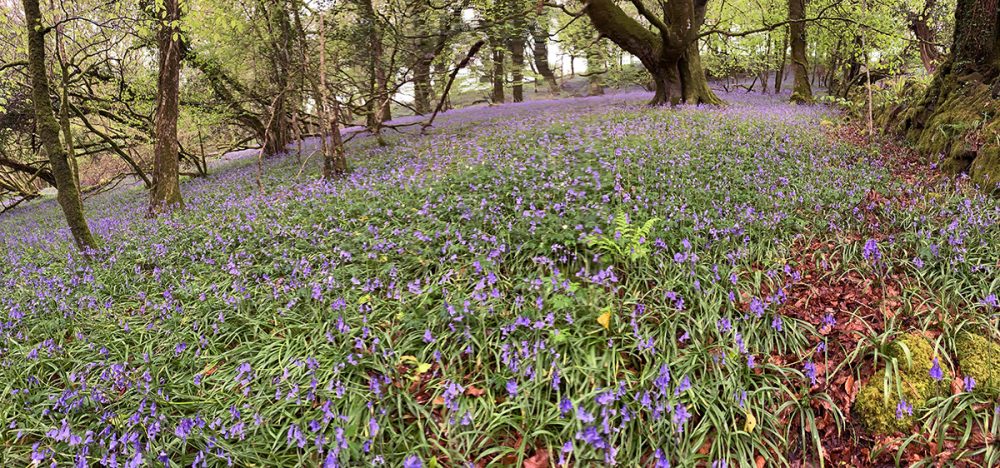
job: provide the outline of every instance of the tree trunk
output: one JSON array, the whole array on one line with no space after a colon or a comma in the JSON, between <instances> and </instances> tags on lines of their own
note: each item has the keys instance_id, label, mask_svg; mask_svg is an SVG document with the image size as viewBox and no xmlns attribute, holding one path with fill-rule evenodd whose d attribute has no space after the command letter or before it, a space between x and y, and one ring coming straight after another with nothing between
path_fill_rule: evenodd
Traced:
<instances>
[{"instance_id":1,"label":"tree trunk","mask_svg":"<svg viewBox=\"0 0 1000 468\"><path fill-rule=\"evenodd\" d=\"M369 37L369 58L370 88L368 101L366 106L369 114L367 118L368 127L376 134L380 133L382 124L391 119L390 100L388 85L388 75L383 58L384 51L383 38L383 30L379 17L376 13L373 0L361 0L361 6L365 21L369 23L368 33Z\"/></svg>"},{"instance_id":2,"label":"tree trunk","mask_svg":"<svg viewBox=\"0 0 1000 468\"><path fill-rule=\"evenodd\" d=\"M767 64L771 60L772 38L770 31L767 35L765 54L765 65L761 71L762 94L767 94L769 85L769 72Z\"/></svg>"},{"instance_id":3,"label":"tree trunk","mask_svg":"<svg viewBox=\"0 0 1000 468\"><path fill-rule=\"evenodd\" d=\"M780 58L776 70L774 82L774 94L780 94L784 79L784 73L786 66L787 53L789 32L787 26L786 26L781 45L780 54Z\"/></svg>"},{"instance_id":4,"label":"tree trunk","mask_svg":"<svg viewBox=\"0 0 1000 468\"><path fill-rule=\"evenodd\" d=\"M524 58L524 44L525 38L519 33L512 36L508 43L511 56L511 64L512 94L513 102L523 102L523 80Z\"/></svg>"},{"instance_id":5,"label":"tree trunk","mask_svg":"<svg viewBox=\"0 0 1000 468\"><path fill-rule=\"evenodd\" d=\"M157 41L159 52L159 70L156 112L154 117L155 133L153 183L150 199L149 214L153 216L172 209L182 207L183 201L179 186L179 145L177 137L177 125L179 113L180 37L179 23L181 16L178 0L164 0L162 12L156 12L160 23L157 35Z\"/></svg>"},{"instance_id":6,"label":"tree trunk","mask_svg":"<svg viewBox=\"0 0 1000 468\"><path fill-rule=\"evenodd\" d=\"M533 60L538 72L548 85L552 94L558 94L560 90L557 80L550 66L548 59L548 49L547 45L548 37L548 25L547 16L545 16L533 27L531 31L534 44L533 53Z\"/></svg>"},{"instance_id":7,"label":"tree trunk","mask_svg":"<svg viewBox=\"0 0 1000 468\"><path fill-rule=\"evenodd\" d=\"M998 39L998 0L958 0L955 12L955 22L952 65L955 73L970 73L975 72L992 73L1000 69L997 61L1000 57Z\"/></svg>"},{"instance_id":8,"label":"tree trunk","mask_svg":"<svg viewBox=\"0 0 1000 468\"><path fill-rule=\"evenodd\" d=\"M612 0L589 0L583 10L597 31L620 47L638 58L653 78L655 93L650 105L675 104L681 101L716 104L722 102L708 86L697 45L698 31L703 22L707 0L697 0L686 2L670 2L665 5L664 16L667 21L647 10L643 16L653 24L659 33L651 31L627 14Z\"/></svg>"},{"instance_id":9,"label":"tree trunk","mask_svg":"<svg viewBox=\"0 0 1000 468\"><path fill-rule=\"evenodd\" d=\"M81 194L69 163L65 148L60 141L60 127L54 115L50 98L50 91L45 62L45 43L44 39L47 29L42 24L42 18L38 0L22 0L25 13L28 41L28 68L32 90L32 98L38 135L49 160L58 189L57 200L63 211L77 247L82 251L96 250L97 246L85 218Z\"/></svg>"},{"instance_id":10,"label":"tree trunk","mask_svg":"<svg viewBox=\"0 0 1000 468\"><path fill-rule=\"evenodd\" d=\"M271 7L269 20L278 33L271 32L271 71L275 92L273 103L270 109L270 123L264 131L263 147L265 156L270 156L285 151L291 140L290 136L289 113L287 107L287 94L289 90L289 79L291 75L291 61L292 31L285 0L271 0Z\"/></svg>"},{"instance_id":11,"label":"tree trunk","mask_svg":"<svg viewBox=\"0 0 1000 468\"><path fill-rule=\"evenodd\" d=\"M813 103L813 97L808 75L809 71L806 50L807 43L806 38L805 9L805 0L789 0L788 7L789 11L791 50L792 64L794 79L791 101L797 103Z\"/></svg>"},{"instance_id":12,"label":"tree trunk","mask_svg":"<svg viewBox=\"0 0 1000 468\"><path fill-rule=\"evenodd\" d=\"M700 54L697 43L692 43L688 48L687 52L679 61L681 84L684 102L688 104L699 104L720 105L724 103L714 92L709 86L700 58Z\"/></svg>"},{"instance_id":13,"label":"tree trunk","mask_svg":"<svg viewBox=\"0 0 1000 468\"><path fill-rule=\"evenodd\" d=\"M491 101L495 104L501 104L505 102L504 87L505 82L504 61L504 53L502 48L494 46L492 55L493 59L492 86L492 92Z\"/></svg>"},{"instance_id":14,"label":"tree trunk","mask_svg":"<svg viewBox=\"0 0 1000 468\"><path fill-rule=\"evenodd\" d=\"M1000 63L1000 34L998 20L1000 13L997 0L958 0L955 13L955 24L951 57L938 67L934 79L915 109L904 118L903 130L921 153L933 156L948 155L940 167L949 172L968 172L973 182L989 192L1000 193L1000 145L988 132L991 125L995 127L996 117L983 123L983 115L1000 115L1000 105L996 98L1000 91Z\"/></svg>"},{"instance_id":15,"label":"tree trunk","mask_svg":"<svg viewBox=\"0 0 1000 468\"><path fill-rule=\"evenodd\" d=\"M326 76L326 52L325 15L321 11L319 19L319 85L317 90L318 107L320 118L320 130L323 154L323 179L331 179L341 177L347 173L346 159L339 127L339 107L335 97L331 112L327 112L329 100L327 95Z\"/></svg>"},{"instance_id":16,"label":"tree trunk","mask_svg":"<svg viewBox=\"0 0 1000 468\"><path fill-rule=\"evenodd\" d=\"M606 72L607 66L605 55L603 52L603 46L599 40L586 49L588 89L588 95L595 96L604 94L604 87L603 76Z\"/></svg>"},{"instance_id":17,"label":"tree trunk","mask_svg":"<svg viewBox=\"0 0 1000 468\"><path fill-rule=\"evenodd\" d=\"M910 15L910 22L909 26L914 35L919 42L918 45L921 61L926 72L930 74L934 72L940 59L940 52L934 44L936 40L936 34L929 26L926 18L922 15ZM928 3L933 3L934 0L928 0Z\"/></svg>"},{"instance_id":18,"label":"tree trunk","mask_svg":"<svg viewBox=\"0 0 1000 468\"><path fill-rule=\"evenodd\" d=\"M433 54L428 58L426 54L421 54L415 62L413 68L414 90L414 106L416 114L423 115L431 112L431 96L432 92L431 73L431 66L433 59Z\"/></svg>"}]
</instances>

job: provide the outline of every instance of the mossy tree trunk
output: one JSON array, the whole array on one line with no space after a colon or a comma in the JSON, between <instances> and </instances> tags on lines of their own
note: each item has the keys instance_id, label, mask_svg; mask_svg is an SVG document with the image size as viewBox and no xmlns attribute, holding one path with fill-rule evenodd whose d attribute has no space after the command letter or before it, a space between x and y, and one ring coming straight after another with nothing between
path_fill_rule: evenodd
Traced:
<instances>
[{"instance_id":1,"label":"mossy tree trunk","mask_svg":"<svg viewBox=\"0 0 1000 468\"><path fill-rule=\"evenodd\" d=\"M794 80L791 101L797 103L813 103L813 97L808 72L808 63L806 51L807 44L806 39L805 8L805 0L789 0L788 7L788 13L791 48L791 55Z\"/></svg>"},{"instance_id":2,"label":"mossy tree trunk","mask_svg":"<svg viewBox=\"0 0 1000 468\"><path fill-rule=\"evenodd\" d=\"M511 54L511 68L512 96L513 102L523 102L524 98L523 91L524 48L524 42L525 38L520 33L520 27L518 33L512 36L508 43L508 48Z\"/></svg>"},{"instance_id":3,"label":"mossy tree trunk","mask_svg":"<svg viewBox=\"0 0 1000 468\"><path fill-rule=\"evenodd\" d=\"M179 0L164 0L162 10L157 13L158 24L157 39L159 54L159 69L156 112L154 117L155 133L153 182L150 198L149 214L153 216L171 209L182 207L183 201L179 186L179 146L177 136L177 125L179 114L179 80L181 64L180 25L181 14Z\"/></svg>"},{"instance_id":4,"label":"mossy tree trunk","mask_svg":"<svg viewBox=\"0 0 1000 468\"><path fill-rule=\"evenodd\" d=\"M493 68L492 73L492 90L491 101L495 104L500 104L504 103L505 99L504 87L505 83L505 77L504 64L505 56L503 48L498 46L494 46L492 53Z\"/></svg>"},{"instance_id":5,"label":"mossy tree trunk","mask_svg":"<svg viewBox=\"0 0 1000 468\"><path fill-rule=\"evenodd\" d=\"M431 55L428 60L427 54L423 54L421 49L421 56L417 57L413 67L414 91L414 109L416 114L423 115L432 111L431 106L431 93L432 89L431 76L431 65L434 57Z\"/></svg>"},{"instance_id":6,"label":"mossy tree trunk","mask_svg":"<svg viewBox=\"0 0 1000 468\"><path fill-rule=\"evenodd\" d=\"M97 245L85 218L80 188L73 173L65 147L60 140L60 127L54 115L50 98L50 91L45 62L45 35L50 29L42 25L42 18L38 0L23 0L28 40L28 67L37 131L43 148L47 155L58 190L57 200L64 214L77 247L82 251L96 250Z\"/></svg>"},{"instance_id":7,"label":"mossy tree trunk","mask_svg":"<svg viewBox=\"0 0 1000 468\"><path fill-rule=\"evenodd\" d=\"M674 104L684 102L694 104L721 104L722 102L708 86L697 45L699 29L703 21L708 0L688 0L672 1L663 5L662 16L648 10L641 1L632 2L641 15L656 28L656 33L649 30L623 11L613 0L590 0L584 10L598 32L626 51L637 57L653 77L655 92L651 105Z\"/></svg>"},{"instance_id":8,"label":"mossy tree trunk","mask_svg":"<svg viewBox=\"0 0 1000 468\"><path fill-rule=\"evenodd\" d=\"M941 167L948 172L969 172L973 181L988 191L1000 192L1000 146L996 143L1000 130L1000 119L982 120L983 115L1000 115L1000 104L996 98L1000 93L1000 10L998 0L957 0L951 57L939 66L932 82L915 108L906 115L902 128L921 152L932 157L942 154L947 156Z\"/></svg>"},{"instance_id":9,"label":"mossy tree trunk","mask_svg":"<svg viewBox=\"0 0 1000 468\"><path fill-rule=\"evenodd\" d=\"M265 137L263 142L264 154L268 156L283 152L291 140L291 133L287 97L292 69L291 53L293 40L291 22L289 16L289 10L286 0L270 0L267 17L269 23L268 28L270 32L270 44L269 57L271 78L274 86L273 90L275 98L271 107L270 125L265 130Z\"/></svg>"}]
</instances>

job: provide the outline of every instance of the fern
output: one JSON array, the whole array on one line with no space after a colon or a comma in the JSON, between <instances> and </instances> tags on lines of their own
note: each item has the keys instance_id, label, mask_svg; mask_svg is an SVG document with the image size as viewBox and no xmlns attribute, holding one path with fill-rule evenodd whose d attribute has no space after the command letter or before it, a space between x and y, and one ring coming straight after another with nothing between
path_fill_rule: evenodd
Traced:
<instances>
[{"instance_id":1,"label":"fern","mask_svg":"<svg viewBox=\"0 0 1000 468\"><path fill-rule=\"evenodd\" d=\"M614 231L610 234L589 236L586 241L588 246L611 257L615 262L624 263L633 263L646 259L649 255L649 247L646 241L660 219L655 217L647 220L641 225L630 224L628 217L623 211L619 210L615 216Z\"/></svg>"}]
</instances>

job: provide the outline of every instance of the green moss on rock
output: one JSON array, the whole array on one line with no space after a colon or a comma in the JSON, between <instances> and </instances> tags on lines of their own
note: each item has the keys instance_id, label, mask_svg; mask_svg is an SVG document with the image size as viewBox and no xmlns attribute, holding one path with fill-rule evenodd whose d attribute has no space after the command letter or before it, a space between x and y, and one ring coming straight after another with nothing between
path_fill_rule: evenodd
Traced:
<instances>
[{"instance_id":1,"label":"green moss on rock","mask_svg":"<svg viewBox=\"0 0 1000 468\"><path fill-rule=\"evenodd\" d=\"M981 149L978 156L971 165L969 173L974 183L980 186L984 191L996 194L1000 194L1000 147L992 146Z\"/></svg>"},{"instance_id":2,"label":"green moss on rock","mask_svg":"<svg viewBox=\"0 0 1000 468\"><path fill-rule=\"evenodd\" d=\"M970 333L963 333L956 339L956 348L962 373L967 376L971 376L975 380L977 389L981 389L995 396L1000 396L1000 344L993 342L982 336Z\"/></svg>"},{"instance_id":3,"label":"green moss on rock","mask_svg":"<svg viewBox=\"0 0 1000 468\"><path fill-rule=\"evenodd\" d=\"M946 390L948 384L951 380L950 374L946 369L942 369L945 375L941 382L935 381L930 375L934 353L933 347L927 339L917 334L908 334L898 339L890 348L889 355L896 360L899 373L899 387L906 402L913 407L914 413L925 407L930 398ZM897 419L897 407L900 402L900 393L897 389L895 376L891 376L886 385L886 369L875 374L860 391L854 403L854 410L864 427L873 433L884 434L907 430L915 423L913 415ZM884 393L888 386L888 396Z\"/></svg>"}]
</instances>

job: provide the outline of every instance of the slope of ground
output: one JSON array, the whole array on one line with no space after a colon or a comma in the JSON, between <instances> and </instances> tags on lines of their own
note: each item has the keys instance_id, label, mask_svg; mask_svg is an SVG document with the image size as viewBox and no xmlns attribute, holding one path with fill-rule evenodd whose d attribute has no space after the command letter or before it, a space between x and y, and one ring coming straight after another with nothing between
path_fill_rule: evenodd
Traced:
<instances>
[{"instance_id":1,"label":"slope of ground","mask_svg":"<svg viewBox=\"0 0 1000 468\"><path fill-rule=\"evenodd\" d=\"M144 220L145 196L136 190L104 194L89 200L90 219L105 251L92 262L77 257L51 202L0 217L0 308L1 458L10 464L123 464L162 461L174 466L341 466L592 465L650 466L798 464L826 458L858 465L961 458L983 465L999 460L994 441L1000 428L995 394L983 382L930 397L924 407L897 410L907 435L874 435L852 412L858 389L886 365L923 368L929 356L888 358L895 339L911 331L933 343L933 361L956 378L966 375L955 344L966 331L996 340L1000 203L945 180L920 185L892 175L896 164L832 131L840 117L825 107L796 107L759 97L729 96L727 108L649 109L645 94L524 103L448 113L428 136L387 131L387 147L359 137L347 148L354 170L347 179L329 183L315 179L316 162L291 155L265 163L265 194L257 193L253 164L238 160L228 170L183 185L188 210L171 218Z\"/></svg>"}]
</instances>

